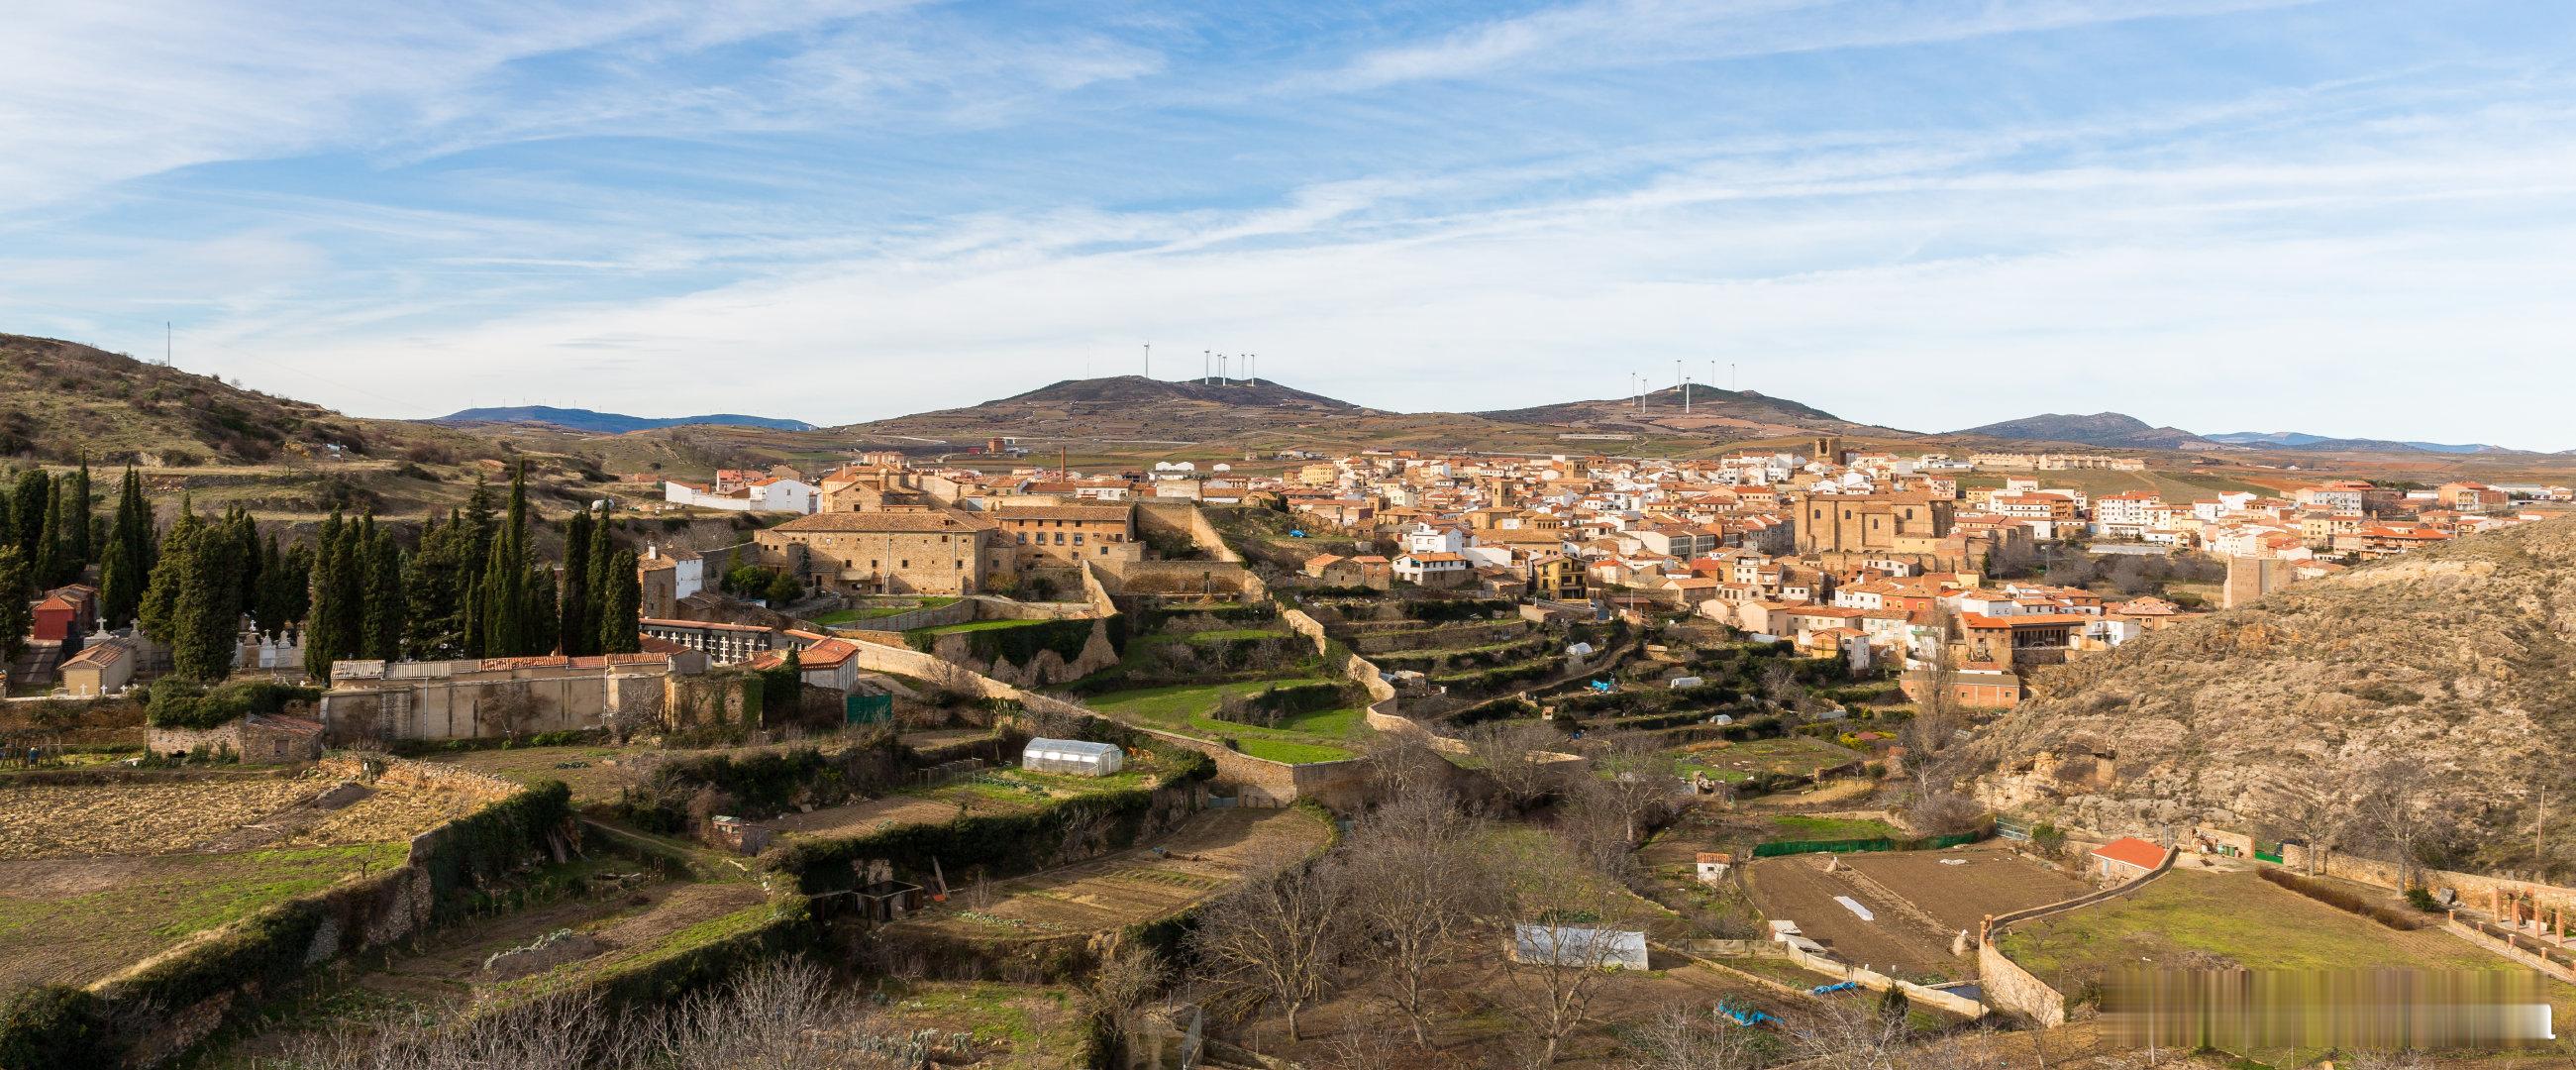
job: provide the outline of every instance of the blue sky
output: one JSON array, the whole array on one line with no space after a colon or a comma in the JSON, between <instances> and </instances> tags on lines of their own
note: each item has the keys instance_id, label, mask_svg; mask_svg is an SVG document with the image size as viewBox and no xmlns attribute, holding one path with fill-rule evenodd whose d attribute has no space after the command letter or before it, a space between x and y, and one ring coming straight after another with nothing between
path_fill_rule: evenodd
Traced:
<instances>
[{"instance_id":1,"label":"blue sky","mask_svg":"<svg viewBox=\"0 0 2576 1070\"><path fill-rule=\"evenodd\" d=\"M836 423L985 400L1067 377L1135 371L1148 341L1161 377L1195 375L1202 350L1260 354L1263 376L1387 409L1478 409L1620 394L1630 373L1739 367L1742 385L1868 421L1938 431L2043 411L2117 410L2197 430L2277 429L2576 449L2576 375L2576 4L2226 0L1575 0L1553 3L934 3L749 0L624 4L260 5L178 1L46 5L13 14L11 63L0 67L0 327L152 354L175 322L180 365L371 416L431 416L470 404L546 403L661 415L738 410Z\"/></svg>"}]
</instances>

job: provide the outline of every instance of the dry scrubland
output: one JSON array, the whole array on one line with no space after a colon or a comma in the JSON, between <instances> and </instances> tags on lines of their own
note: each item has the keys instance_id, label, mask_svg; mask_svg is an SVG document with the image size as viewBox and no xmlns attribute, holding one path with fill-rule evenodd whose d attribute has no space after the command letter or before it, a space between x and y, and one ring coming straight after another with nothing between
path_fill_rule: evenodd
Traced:
<instances>
[{"instance_id":1,"label":"dry scrubland","mask_svg":"<svg viewBox=\"0 0 2576 1070\"><path fill-rule=\"evenodd\" d=\"M336 811L299 811L297 805L339 782L332 778L309 775L289 778L247 775L158 783L11 787L0 790L0 860L150 855L222 849L229 846L320 847L403 841L441 822L470 813L480 801L461 793L421 790L381 790Z\"/></svg>"}]
</instances>

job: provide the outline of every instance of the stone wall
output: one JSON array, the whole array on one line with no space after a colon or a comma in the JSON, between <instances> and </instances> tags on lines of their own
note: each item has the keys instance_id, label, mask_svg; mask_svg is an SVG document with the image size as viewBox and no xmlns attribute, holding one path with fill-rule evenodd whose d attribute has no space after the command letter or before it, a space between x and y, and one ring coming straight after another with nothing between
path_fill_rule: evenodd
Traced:
<instances>
[{"instance_id":1,"label":"stone wall","mask_svg":"<svg viewBox=\"0 0 2576 1070\"><path fill-rule=\"evenodd\" d=\"M1990 942L1978 948L1979 980L1982 994L1991 1006L2018 1013L2045 1027L2061 1026L2067 1021L2064 995L2012 961Z\"/></svg>"},{"instance_id":2,"label":"stone wall","mask_svg":"<svg viewBox=\"0 0 2576 1070\"><path fill-rule=\"evenodd\" d=\"M413 740L488 738L601 727L612 713L660 717L667 703L667 667L639 666L551 673L504 671L388 680L380 684L338 687L322 696L318 715L326 727L326 742L338 746Z\"/></svg>"},{"instance_id":3,"label":"stone wall","mask_svg":"<svg viewBox=\"0 0 2576 1070\"><path fill-rule=\"evenodd\" d=\"M2013 962L1996 946L2003 931L2012 924L2052 916L2134 892L2170 871L2180 857L2180 851L2169 848L2158 866L2138 879L2057 902L1986 918L1977 939L1980 982L1989 1005L2020 1013L2047 1028L2066 1024L2065 995Z\"/></svg>"}]
</instances>

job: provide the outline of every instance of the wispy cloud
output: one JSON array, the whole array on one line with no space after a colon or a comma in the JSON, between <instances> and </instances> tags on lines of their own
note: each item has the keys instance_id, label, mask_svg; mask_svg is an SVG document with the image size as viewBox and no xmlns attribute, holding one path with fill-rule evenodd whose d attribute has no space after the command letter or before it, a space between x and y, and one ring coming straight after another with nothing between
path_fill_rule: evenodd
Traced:
<instances>
[{"instance_id":1,"label":"wispy cloud","mask_svg":"<svg viewBox=\"0 0 2576 1070\"><path fill-rule=\"evenodd\" d=\"M1284 85L1301 89L1365 90L1411 81L1487 77L1519 71L1555 71L1943 42L2002 34L2050 30L2104 22L2203 15L2311 2L2315 0L1993 0L1977 4L1916 0L1583 0L1463 29L1434 40L1369 50L1336 69L1291 77Z\"/></svg>"}]
</instances>

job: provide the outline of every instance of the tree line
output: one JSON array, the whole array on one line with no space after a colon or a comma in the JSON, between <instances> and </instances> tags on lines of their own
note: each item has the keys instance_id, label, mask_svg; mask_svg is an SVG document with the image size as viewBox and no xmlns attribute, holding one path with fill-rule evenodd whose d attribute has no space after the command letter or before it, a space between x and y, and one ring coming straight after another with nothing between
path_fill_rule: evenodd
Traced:
<instances>
[{"instance_id":1,"label":"tree line","mask_svg":"<svg viewBox=\"0 0 2576 1070\"><path fill-rule=\"evenodd\" d=\"M309 540L284 546L237 505L218 515L202 515L187 497L166 529L159 528L137 471L125 470L111 517L99 518L86 466L56 476L37 470L20 473L0 499L0 652L14 659L32 623L28 601L37 592L80 580L93 564L99 568L98 614L109 629L132 623L171 648L174 674L199 681L219 680L231 671L244 617L261 636L302 635L307 673L326 679L332 661L356 658L397 660L636 652L641 595L635 552L615 545L610 524L583 510L564 520L561 570L535 552L524 468L514 474L505 504L479 481L464 507L422 522L417 537L406 541L400 524L334 511Z\"/></svg>"}]
</instances>

